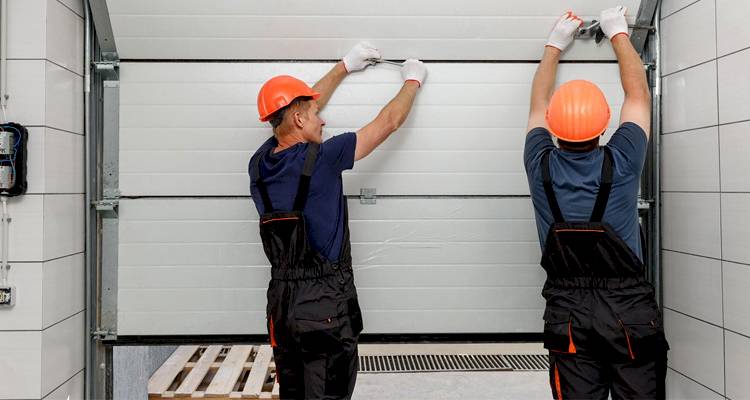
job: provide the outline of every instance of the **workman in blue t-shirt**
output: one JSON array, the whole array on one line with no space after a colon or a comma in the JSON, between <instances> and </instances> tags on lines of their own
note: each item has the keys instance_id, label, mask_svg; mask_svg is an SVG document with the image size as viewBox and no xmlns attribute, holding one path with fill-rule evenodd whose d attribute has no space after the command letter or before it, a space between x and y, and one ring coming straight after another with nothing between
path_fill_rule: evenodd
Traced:
<instances>
[{"instance_id":1,"label":"workman in blue t-shirt","mask_svg":"<svg viewBox=\"0 0 750 400\"><path fill-rule=\"evenodd\" d=\"M630 42L624 6L602 11L599 21L602 31L610 40L619 64L621 82L625 93L618 127L606 146L600 146L600 138L609 124L610 110L604 94L594 83L580 80L566 82L553 93L558 63L562 53L571 42L582 21L570 11L562 16L552 31L532 84L530 111L524 154L524 160L543 253L541 264L548 276L542 293L547 302L544 317L544 346L549 350L550 368L550 385L554 399L663 399L668 345L663 331L662 320L651 284L646 281L637 208L639 182L645 159L651 122L651 98L642 61ZM557 138L557 147L553 142L552 136Z\"/></svg>"},{"instance_id":2,"label":"workman in blue t-shirt","mask_svg":"<svg viewBox=\"0 0 750 400\"><path fill-rule=\"evenodd\" d=\"M356 132L343 133L323 142L322 129L325 123L318 114L347 74L364 69L380 57L379 51L367 43L359 43L321 79L311 88L298 79L284 75L273 77L263 85L258 96L259 120L270 122L274 134L254 154L249 162L250 190L260 217L260 230L265 252L273 269L268 291L267 325L275 360L281 399L349 399L354 389L357 369L357 342L363 323L352 275L347 206L342 187L342 172L353 168L354 162L365 157L402 125L426 76L426 68L421 61L410 59L401 64L401 73L404 83L397 95L382 109L375 119Z\"/></svg>"}]
</instances>

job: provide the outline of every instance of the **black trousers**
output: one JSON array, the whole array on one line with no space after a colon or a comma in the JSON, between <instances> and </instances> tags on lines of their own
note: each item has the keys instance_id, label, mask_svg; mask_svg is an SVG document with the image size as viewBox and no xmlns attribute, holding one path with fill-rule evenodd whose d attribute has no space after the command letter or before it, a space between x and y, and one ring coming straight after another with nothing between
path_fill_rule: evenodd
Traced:
<instances>
[{"instance_id":1,"label":"black trousers","mask_svg":"<svg viewBox=\"0 0 750 400\"><path fill-rule=\"evenodd\" d=\"M559 400L590 399L599 399L606 400L610 393L613 400L626 399L630 400L665 399L665 382L667 367L667 356L665 352L622 362L612 362L581 354L571 354L550 352L550 384L554 399Z\"/></svg>"},{"instance_id":2,"label":"black trousers","mask_svg":"<svg viewBox=\"0 0 750 400\"><path fill-rule=\"evenodd\" d=\"M268 292L268 327L272 342L281 399L306 400L319 400L350 399L354 389L357 373L357 347L359 334L362 329L362 318L350 270L340 274L321 278L293 281L272 280Z\"/></svg>"}]
</instances>

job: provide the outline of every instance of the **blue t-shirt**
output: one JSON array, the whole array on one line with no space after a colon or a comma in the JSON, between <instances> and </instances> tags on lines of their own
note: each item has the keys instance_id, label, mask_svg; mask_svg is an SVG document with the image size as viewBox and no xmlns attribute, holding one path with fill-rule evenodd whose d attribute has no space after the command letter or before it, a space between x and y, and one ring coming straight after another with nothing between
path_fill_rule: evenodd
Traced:
<instances>
[{"instance_id":1,"label":"blue t-shirt","mask_svg":"<svg viewBox=\"0 0 750 400\"><path fill-rule=\"evenodd\" d=\"M321 144L311 179L308 197L304 210L308 238L312 247L333 262L338 261L344 237L346 218L346 200L343 194L342 171L353 168L356 143L356 133L350 132L333 137ZM273 136L261 146L251 158L249 167L251 169L256 157L263 154L263 159L259 162L260 175L266 185L272 205L276 211L291 211L295 199L308 145L307 143L300 143L273 154L273 149L279 145ZM250 191L259 215L265 212L261 196L251 176Z\"/></svg>"},{"instance_id":2,"label":"blue t-shirt","mask_svg":"<svg viewBox=\"0 0 750 400\"><path fill-rule=\"evenodd\" d=\"M532 130L528 133L525 144L524 159L532 200L534 206L540 243L543 249L548 231L554 219L545 194L541 170L542 156L547 149L552 149L550 157L550 172L555 193L564 218L568 221L589 221L598 192L604 155L602 147L588 152L572 152L559 149L555 146L548 130L540 127ZM648 144L645 132L636 124L627 121L619 127L606 146L611 149L614 167L612 189L602 221L609 223L639 258L643 259L641 246L637 202L641 172L643 168Z\"/></svg>"}]
</instances>

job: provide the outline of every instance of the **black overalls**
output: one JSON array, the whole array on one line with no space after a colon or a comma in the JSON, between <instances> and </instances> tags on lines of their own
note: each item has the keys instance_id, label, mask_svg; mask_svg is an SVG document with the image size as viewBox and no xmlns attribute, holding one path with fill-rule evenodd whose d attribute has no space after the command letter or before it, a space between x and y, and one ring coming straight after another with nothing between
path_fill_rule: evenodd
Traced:
<instances>
[{"instance_id":1,"label":"black overalls","mask_svg":"<svg viewBox=\"0 0 750 400\"><path fill-rule=\"evenodd\" d=\"M550 151L542 157L542 174L546 196L555 221L549 228L541 263L547 274L547 280L542 293L547 302L544 317L544 346L549 350L550 368L550 385L555 399L606 399L611 390L612 399L661 399L665 397L666 356L668 347L663 330L662 319L655 298L653 286L645 280L645 265L607 222L602 222L612 185L613 165L611 150L603 146L604 154L600 187L590 221L586 222L566 222L556 200L549 168Z\"/></svg>"},{"instance_id":2,"label":"black overalls","mask_svg":"<svg viewBox=\"0 0 750 400\"><path fill-rule=\"evenodd\" d=\"M357 338L362 328L362 319L353 280L347 215L345 223L345 235L339 260L334 264L309 245L303 212L319 148L319 144L309 143L293 211L275 211L259 171L259 163L264 154L257 156L251 172L263 201L265 212L260 219L260 232L265 252L272 266L272 275L267 294L267 326L273 350L282 399L349 399L353 391L357 370Z\"/></svg>"}]
</instances>

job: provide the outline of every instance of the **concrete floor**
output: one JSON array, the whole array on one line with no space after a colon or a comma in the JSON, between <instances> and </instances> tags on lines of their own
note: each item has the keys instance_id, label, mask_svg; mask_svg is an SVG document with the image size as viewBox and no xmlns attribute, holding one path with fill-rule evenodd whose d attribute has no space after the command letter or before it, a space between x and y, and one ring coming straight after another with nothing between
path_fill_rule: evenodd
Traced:
<instances>
[{"instance_id":1,"label":"concrete floor","mask_svg":"<svg viewBox=\"0 0 750 400\"><path fill-rule=\"evenodd\" d=\"M474 400L521 400L552 399L546 372L472 372L468 373L359 374L353 400L381 400L388 399L411 400L436 400L451 399Z\"/></svg>"},{"instance_id":2,"label":"concrete floor","mask_svg":"<svg viewBox=\"0 0 750 400\"><path fill-rule=\"evenodd\" d=\"M353 400L438 400L447 399L480 400L488 399L501 400L505 399L522 400L551 399L551 395L546 372L457 372L455 373L406 373L384 374L359 374ZM114 348L114 400L147 399L146 388L149 376L173 353L174 346L126 346ZM495 343L439 344L363 344L358 347L361 355L417 354L546 354L540 343L529 343L511 344Z\"/></svg>"},{"instance_id":3,"label":"concrete floor","mask_svg":"<svg viewBox=\"0 0 750 400\"><path fill-rule=\"evenodd\" d=\"M480 400L488 399L499 400L522 400L552 399L547 372L509 372L414 373L380 374L359 374L353 400L376 400L389 399L412 400L440 400L447 399ZM493 343L469 344L363 344L358 347L361 355L414 354L547 354L540 343L523 343L515 344Z\"/></svg>"}]
</instances>

